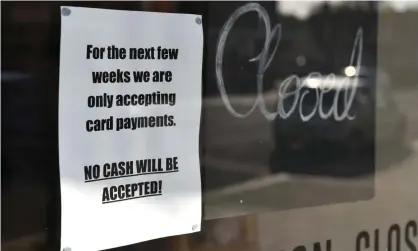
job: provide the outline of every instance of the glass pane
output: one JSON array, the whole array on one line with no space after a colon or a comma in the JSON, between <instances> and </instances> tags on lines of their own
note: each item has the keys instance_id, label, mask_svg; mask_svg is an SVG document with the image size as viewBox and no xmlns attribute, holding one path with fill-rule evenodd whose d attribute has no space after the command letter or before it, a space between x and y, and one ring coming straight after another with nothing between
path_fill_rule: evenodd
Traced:
<instances>
[{"instance_id":1,"label":"glass pane","mask_svg":"<svg viewBox=\"0 0 418 251\"><path fill-rule=\"evenodd\" d=\"M202 14L205 38L204 49L202 122L200 132L204 218L201 232L190 235L168 237L119 248L113 250L211 250L284 250L376 250L418 250L417 183L418 119L417 113L418 53L418 4L412 1L362 2L333 1L329 2L286 1L234 2L171 2L65 2L65 5L112 9ZM4 2L2 9L2 250L59 250L61 209L58 158L58 91L60 24L59 2Z\"/></svg>"}]
</instances>

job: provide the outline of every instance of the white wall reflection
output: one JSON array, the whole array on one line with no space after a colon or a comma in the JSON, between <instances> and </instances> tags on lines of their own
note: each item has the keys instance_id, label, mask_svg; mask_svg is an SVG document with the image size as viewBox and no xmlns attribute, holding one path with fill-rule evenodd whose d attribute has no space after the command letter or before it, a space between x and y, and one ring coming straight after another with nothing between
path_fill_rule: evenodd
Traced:
<instances>
[{"instance_id":1,"label":"white wall reflection","mask_svg":"<svg viewBox=\"0 0 418 251\"><path fill-rule=\"evenodd\" d=\"M346 1L335 0L331 1L277 1L276 10L279 14L287 16L292 16L300 20L304 20L310 17L316 10L324 5L327 5L331 8L337 8L341 6L354 7L359 7L367 9L371 6L368 2L350 1ZM418 1L383 1L379 3L379 7L383 10L387 10L397 12L418 11Z\"/></svg>"}]
</instances>

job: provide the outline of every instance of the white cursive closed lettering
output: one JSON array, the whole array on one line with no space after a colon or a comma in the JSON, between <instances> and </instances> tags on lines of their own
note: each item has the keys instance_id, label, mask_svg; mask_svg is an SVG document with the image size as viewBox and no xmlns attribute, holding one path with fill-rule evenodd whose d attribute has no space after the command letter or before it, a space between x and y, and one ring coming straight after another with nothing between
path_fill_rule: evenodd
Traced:
<instances>
[{"instance_id":1,"label":"white cursive closed lettering","mask_svg":"<svg viewBox=\"0 0 418 251\"><path fill-rule=\"evenodd\" d=\"M355 117L349 114L358 86L358 74L361 69L361 65L363 46L363 30L359 28L355 38L350 60L349 66L353 66L354 60L356 63L355 68L357 73L352 77L346 77L335 86L337 90L335 94L331 108L327 111L325 111L322 103L324 94L331 91L331 88L302 88L307 86L310 79L320 78L325 82L337 83L335 74L329 74L323 77L319 72L312 72L302 79L296 75L291 75L285 79L279 86L278 92L279 98L276 112L271 112L267 110L266 103L263 97L263 80L265 71L269 66L273 59L281 39L281 25L277 24L271 29L270 19L265 9L257 3L249 3L237 9L230 17L221 30L217 45L216 60L216 76L218 88L220 92L222 100L228 111L235 117L240 118L244 118L248 116L258 107L264 116L269 120L273 120L279 115L283 120L287 118L296 111L299 103L299 114L302 121L309 121L317 112L322 119L326 119L332 116L337 121L341 121L345 119L353 120ZM243 113L237 112L231 104L226 91L223 76L223 60L225 44L229 33L233 27L238 18L247 13L253 11L258 13L259 17L264 23L266 31L265 39L263 48L260 54L249 60L257 63L257 96L252 106L247 112ZM316 103L309 114L304 114L302 110L304 97L311 91L316 93ZM338 94L344 89L343 102L344 108L339 115L338 99L342 97ZM292 97L294 98L292 106L286 111L283 104L285 100ZM269 49L274 41L273 50L269 56ZM304 90L303 94L300 90Z\"/></svg>"}]
</instances>

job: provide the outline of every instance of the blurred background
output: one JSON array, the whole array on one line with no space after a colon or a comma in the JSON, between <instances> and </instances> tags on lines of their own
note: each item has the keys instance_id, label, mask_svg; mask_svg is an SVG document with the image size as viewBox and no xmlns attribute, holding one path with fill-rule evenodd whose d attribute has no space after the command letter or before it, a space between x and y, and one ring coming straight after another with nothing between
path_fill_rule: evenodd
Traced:
<instances>
[{"instance_id":1,"label":"blurred background","mask_svg":"<svg viewBox=\"0 0 418 251\"><path fill-rule=\"evenodd\" d=\"M215 74L215 61L221 29L232 13L249 2L2 2L2 73L2 250L57 250L60 234L59 230L60 212L58 154L58 73L60 21L59 6L63 5L118 9L203 14L205 46L201 135L201 153L204 217L202 233L166 238L117 249L123 250L290 250L295 246L329 238L340 241L336 249L353 250L355 234L362 229L381 229L385 244L388 225L417 218L418 114L416 110L418 99L418 29L418 1L354 2L263 1L259 3L268 13L272 25L280 23L282 27L281 40L271 64L265 72L263 90L260 94L256 88L257 62L248 62L262 50L266 35L264 25L254 11L239 18L230 32L225 45L222 70L226 93L235 110L244 113L250 109L258 95L262 95L270 112L274 112L280 100L278 90L284 79L293 74L302 79L311 73L334 74L338 79L353 77L349 62L358 28L363 30L362 70L357 73L362 84L357 90L352 112L357 115L354 120L335 121L332 117L325 120L316 115L308 122L302 122L297 113L286 119L279 117L269 121L257 108L247 118L235 118L227 108L221 97ZM302 104L307 113L315 108L316 98L310 93ZM332 107L337 92L331 90L323 100L324 110ZM319 78L320 83L325 83L327 78Z\"/></svg>"}]
</instances>

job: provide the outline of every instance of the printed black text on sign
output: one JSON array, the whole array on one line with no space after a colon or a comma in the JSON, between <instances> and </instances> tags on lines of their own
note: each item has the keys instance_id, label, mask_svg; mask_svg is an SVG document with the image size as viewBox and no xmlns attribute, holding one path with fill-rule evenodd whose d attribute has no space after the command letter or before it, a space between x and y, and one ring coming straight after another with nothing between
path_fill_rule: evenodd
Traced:
<instances>
[{"instance_id":1,"label":"printed black text on sign","mask_svg":"<svg viewBox=\"0 0 418 251\"><path fill-rule=\"evenodd\" d=\"M89 59L93 58L94 59L103 59L104 55L106 49L103 47L94 47L91 45L87 45L87 53L86 58Z\"/></svg>"},{"instance_id":2,"label":"printed black text on sign","mask_svg":"<svg viewBox=\"0 0 418 251\"><path fill-rule=\"evenodd\" d=\"M141 48L135 49L137 48L131 48L130 51L130 59L155 59L154 54L155 48L153 47L149 48Z\"/></svg>"}]
</instances>

